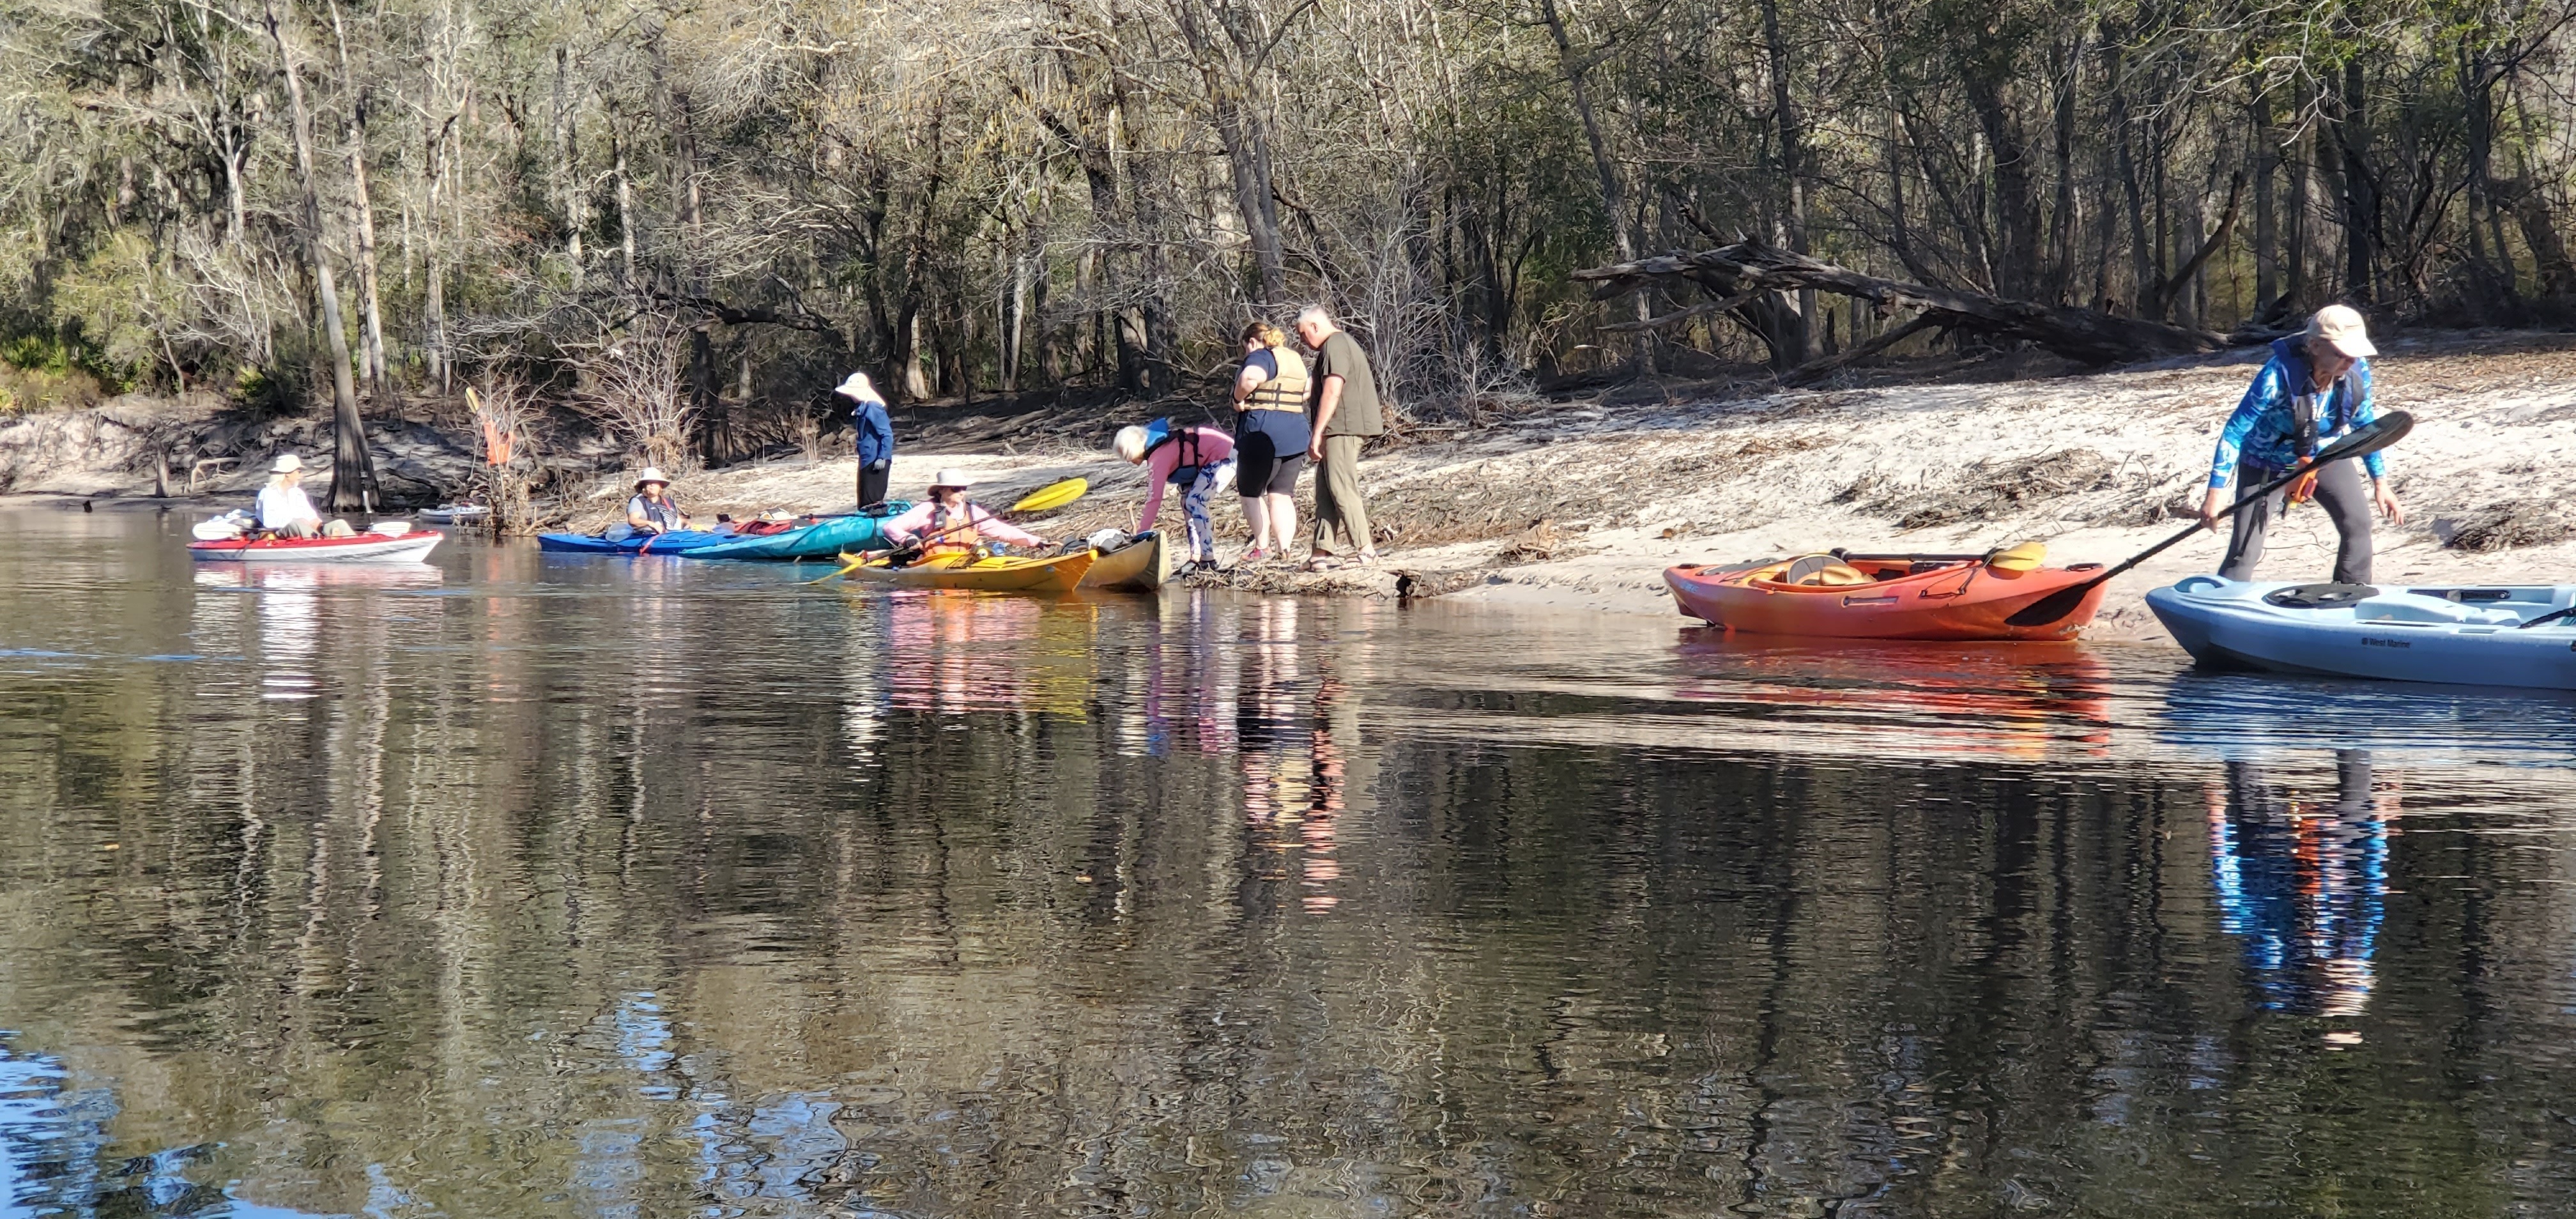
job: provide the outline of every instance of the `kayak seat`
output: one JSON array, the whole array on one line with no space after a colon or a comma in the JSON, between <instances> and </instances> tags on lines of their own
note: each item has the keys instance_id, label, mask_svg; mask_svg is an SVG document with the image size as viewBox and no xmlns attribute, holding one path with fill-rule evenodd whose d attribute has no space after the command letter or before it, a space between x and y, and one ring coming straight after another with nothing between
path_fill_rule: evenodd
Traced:
<instances>
[{"instance_id":1,"label":"kayak seat","mask_svg":"<svg viewBox=\"0 0 2576 1219\"><path fill-rule=\"evenodd\" d=\"M2391 593L2360 602L2353 606L2356 621L2369 621L2481 625L2518 625L2522 617L2509 610L2484 608L2440 598L2408 593Z\"/></svg>"},{"instance_id":2,"label":"kayak seat","mask_svg":"<svg viewBox=\"0 0 2576 1219\"><path fill-rule=\"evenodd\" d=\"M1792 561L1775 578L1778 583L1812 587L1837 587L1873 583L1871 576L1829 554L1811 554Z\"/></svg>"},{"instance_id":3,"label":"kayak seat","mask_svg":"<svg viewBox=\"0 0 2576 1219\"><path fill-rule=\"evenodd\" d=\"M2342 609L2380 594L2376 587L2362 584L2312 583L2281 588L2264 595L2261 599L2269 606L2291 609Z\"/></svg>"}]
</instances>

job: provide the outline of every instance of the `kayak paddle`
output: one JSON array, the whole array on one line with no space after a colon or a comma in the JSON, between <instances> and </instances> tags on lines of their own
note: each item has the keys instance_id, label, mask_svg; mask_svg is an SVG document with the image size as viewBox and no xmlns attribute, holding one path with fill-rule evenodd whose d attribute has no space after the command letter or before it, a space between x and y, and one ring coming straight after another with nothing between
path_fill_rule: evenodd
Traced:
<instances>
[{"instance_id":1,"label":"kayak paddle","mask_svg":"<svg viewBox=\"0 0 2576 1219\"><path fill-rule=\"evenodd\" d=\"M1002 511L1012 513L1045 511L1066 506L1088 493L1087 478L1073 477L1041 488L1023 497ZM833 573L805 583L817 584L843 577L865 563L867 555L863 554L854 556L845 552L842 556L843 565ZM916 549L937 538L973 526L972 520L953 525L931 537L914 539L907 547Z\"/></svg>"},{"instance_id":2,"label":"kayak paddle","mask_svg":"<svg viewBox=\"0 0 2576 1219\"><path fill-rule=\"evenodd\" d=\"M2292 470L2240 497L2220 514L2224 518L2254 504L2308 472L2340 460L2363 457L2395 443L2411 431L2413 420L2406 411L2393 411L2357 428L2327 447L2308 464ZM2196 519L2190 526L2089 579L2060 590L2021 609L2006 619L2009 625L2024 627L2042 625L2060 620L2078 609L2091 589L2131 569L2207 527L2205 523Z\"/></svg>"},{"instance_id":3,"label":"kayak paddle","mask_svg":"<svg viewBox=\"0 0 2576 1219\"><path fill-rule=\"evenodd\" d=\"M1088 490L1087 478L1073 477L1041 488L1024 497L1005 510L1011 512L1043 512L1064 506L1082 497Z\"/></svg>"}]
</instances>

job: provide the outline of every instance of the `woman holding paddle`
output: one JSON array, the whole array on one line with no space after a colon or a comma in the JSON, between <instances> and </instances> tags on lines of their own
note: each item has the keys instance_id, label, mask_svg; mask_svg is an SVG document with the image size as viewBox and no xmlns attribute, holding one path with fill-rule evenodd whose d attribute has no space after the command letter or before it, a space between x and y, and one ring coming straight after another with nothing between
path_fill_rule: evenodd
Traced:
<instances>
[{"instance_id":1,"label":"woman holding paddle","mask_svg":"<svg viewBox=\"0 0 2576 1219\"><path fill-rule=\"evenodd\" d=\"M1046 541L1001 519L994 510L969 499L966 493L974 480L955 468L938 470L925 500L901 514L886 520L881 528L885 539L899 547L919 546L931 552L967 549L981 539L1034 549L1046 547Z\"/></svg>"},{"instance_id":2,"label":"woman holding paddle","mask_svg":"<svg viewBox=\"0 0 2576 1219\"><path fill-rule=\"evenodd\" d=\"M2200 517L2214 531L2229 502L2228 487L2233 478L2249 489L2310 465L2323 447L2376 418L2369 358L2377 354L2360 313L2345 305L2329 305L2310 318L2304 334L2279 340L2221 433ZM2401 526L2405 515L2387 480L2383 456L2374 450L2360 459L2370 482L2349 458L2325 463L2235 513L2234 532L2219 576L2232 581L2249 581L2263 556L2268 526L2291 504L2317 498L2338 531L2340 542L2332 579L2339 584L2368 584L2371 577L2373 508Z\"/></svg>"}]
</instances>

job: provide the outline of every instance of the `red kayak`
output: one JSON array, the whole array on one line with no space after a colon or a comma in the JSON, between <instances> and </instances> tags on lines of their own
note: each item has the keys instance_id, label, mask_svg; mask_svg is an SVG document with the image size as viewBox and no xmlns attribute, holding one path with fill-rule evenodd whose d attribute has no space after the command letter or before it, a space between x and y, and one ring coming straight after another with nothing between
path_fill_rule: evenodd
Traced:
<instances>
[{"instance_id":1,"label":"red kayak","mask_svg":"<svg viewBox=\"0 0 2576 1219\"><path fill-rule=\"evenodd\" d=\"M1793 560L1668 568L1664 575L1682 612L1722 628L1767 634L1854 639L1978 641L2051 641L2071 639L2094 618L2107 583L2088 588L2074 611L2038 626L2015 626L2006 620L2038 600L2093 578L2103 569L2097 564L2015 570L1972 556L1877 556L1815 555Z\"/></svg>"},{"instance_id":2,"label":"red kayak","mask_svg":"<svg viewBox=\"0 0 2576 1219\"><path fill-rule=\"evenodd\" d=\"M342 537L199 540L187 545L193 560L210 561L362 562L421 562L444 537L436 531L389 533L368 532Z\"/></svg>"}]
</instances>

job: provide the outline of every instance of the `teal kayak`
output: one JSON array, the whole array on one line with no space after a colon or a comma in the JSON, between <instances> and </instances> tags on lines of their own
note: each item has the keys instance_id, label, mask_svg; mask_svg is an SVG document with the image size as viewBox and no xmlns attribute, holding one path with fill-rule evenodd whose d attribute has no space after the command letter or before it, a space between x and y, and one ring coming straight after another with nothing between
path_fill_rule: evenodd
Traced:
<instances>
[{"instance_id":1,"label":"teal kayak","mask_svg":"<svg viewBox=\"0 0 2576 1219\"><path fill-rule=\"evenodd\" d=\"M891 502L852 516L824 518L812 524L772 534L742 538L686 551L690 558L784 561L811 558L833 558L843 552L884 548L882 526L885 519L909 509L909 503Z\"/></svg>"}]
</instances>

